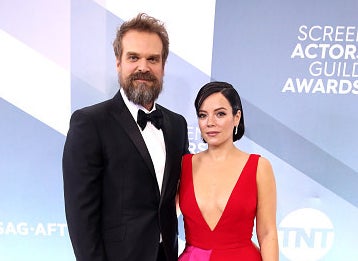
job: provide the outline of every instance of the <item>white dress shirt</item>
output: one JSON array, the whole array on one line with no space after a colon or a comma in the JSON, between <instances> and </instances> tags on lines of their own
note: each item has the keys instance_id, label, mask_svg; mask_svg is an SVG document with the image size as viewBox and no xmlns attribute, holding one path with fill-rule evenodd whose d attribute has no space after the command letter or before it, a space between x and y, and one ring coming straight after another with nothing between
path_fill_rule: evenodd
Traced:
<instances>
[{"instance_id":1,"label":"white dress shirt","mask_svg":"<svg viewBox=\"0 0 358 261\"><path fill-rule=\"evenodd\" d=\"M139 129L141 132L151 157L154 167L158 184L159 190L161 193L165 165L166 153L165 144L162 129L158 130L149 120L143 132L137 123ZM123 88L121 88L120 92L124 101L135 121L137 122L137 117L139 108L146 113L150 113L156 109L154 104L152 111L149 111L142 106L132 103L134 102L129 101L127 97L124 92Z\"/></svg>"}]
</instances>

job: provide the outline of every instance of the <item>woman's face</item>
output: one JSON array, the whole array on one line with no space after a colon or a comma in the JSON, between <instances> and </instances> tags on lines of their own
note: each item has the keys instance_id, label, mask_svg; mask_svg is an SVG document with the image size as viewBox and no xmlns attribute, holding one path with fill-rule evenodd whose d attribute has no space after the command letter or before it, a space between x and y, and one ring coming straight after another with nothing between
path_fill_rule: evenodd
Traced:
<instances>
[{"instance_id":1,"label":"woman's face","mask_svg":"<svg viewBox=\"0 0 358 261\"><path fill-rule=\"evenodd\" d=\"M239 121L240 121L241 111L238 111L236 115L233 115L231 106L228 100L220 93L214 93L206 98L202 104L199 110L198 117L198 122L202 137L209 145L217 146L227 142L233 143L233 131L234 127L238 125Z\"/></svg>"}]
</instances>

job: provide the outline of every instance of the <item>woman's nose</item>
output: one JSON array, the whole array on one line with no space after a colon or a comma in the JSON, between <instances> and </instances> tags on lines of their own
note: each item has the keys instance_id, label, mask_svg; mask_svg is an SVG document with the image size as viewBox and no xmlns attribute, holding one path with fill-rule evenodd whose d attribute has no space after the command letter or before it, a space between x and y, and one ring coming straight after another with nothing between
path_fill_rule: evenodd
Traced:
<instances>
[{"instance_id":1,"label":"woman's nose","mask_svg":"<svg viewBox=\"0 0 358 261\"><path fill-rule=\"evenodd\" d=\"M215 121L214 116L212 116L208 115L207 120L207 126L211 126L215 125Z\"/></svg>"}]
</instances>

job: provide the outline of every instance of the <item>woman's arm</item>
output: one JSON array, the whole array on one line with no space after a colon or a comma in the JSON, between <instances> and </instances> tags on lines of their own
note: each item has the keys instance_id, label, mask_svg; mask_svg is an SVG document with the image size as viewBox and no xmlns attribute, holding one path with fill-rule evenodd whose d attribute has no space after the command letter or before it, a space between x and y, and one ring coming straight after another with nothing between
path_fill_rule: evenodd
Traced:
<instances>
[{"instance_id":1,"label":"woman's arm","mask_svg":"<svg viewBox=\"0 0 358 261\"><path fill-rule=\"evenodd\" d=\"M260 246L262 258L263 261L278 261L279 259L278 240L276 222L276 187L274 175L270 162L266 158L261 157L258 164L257 175L258 201L256 220L256 229L258 240Z\"/></svg>"}]
</instances>

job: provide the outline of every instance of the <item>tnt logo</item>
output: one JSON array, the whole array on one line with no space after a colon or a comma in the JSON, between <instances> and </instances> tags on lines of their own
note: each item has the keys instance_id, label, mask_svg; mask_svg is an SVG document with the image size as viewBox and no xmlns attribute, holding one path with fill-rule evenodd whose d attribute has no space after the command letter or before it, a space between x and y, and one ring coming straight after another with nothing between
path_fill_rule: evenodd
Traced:
<instances>
[{"instance_id":1,"label":"tnt logo","mask_svg":"<svg viewBox=\"0 0 358 261\"><path fill-rule=\"evenodd\" d=\"M290 261L316 261L322 258L329 251L333 244L334 236L334 228L329 218L322 212L315 209L307 208L302 209L290 213L279 223L278 231L280 250Z\"/></svg>"}]
</instances>

